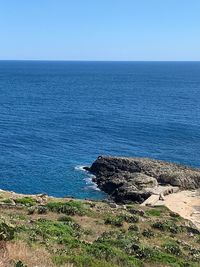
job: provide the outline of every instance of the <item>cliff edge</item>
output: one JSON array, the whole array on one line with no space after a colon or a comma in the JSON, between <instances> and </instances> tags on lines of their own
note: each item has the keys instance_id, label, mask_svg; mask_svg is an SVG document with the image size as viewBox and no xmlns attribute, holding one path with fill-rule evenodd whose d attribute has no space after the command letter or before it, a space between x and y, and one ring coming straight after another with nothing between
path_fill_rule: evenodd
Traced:
<instances>
[{"instance_id":1,"label":"cliff edge","mask_svg":"<svg viewBox=\"0 0 200 267\"><path fill-rule=\"evenodd\" d=\"M177 164L146 158L131 158L121 157L103 156L99 156L95 162L89 167L84 168L95 175L94 181L96 182L99 188L107 193L117 202L127 203L128 202L136 202L141 203L153 194L168 194L170 190L175 192L179 190L196 189L200 187L200 170Z\"/></svg>"}]
</instances>

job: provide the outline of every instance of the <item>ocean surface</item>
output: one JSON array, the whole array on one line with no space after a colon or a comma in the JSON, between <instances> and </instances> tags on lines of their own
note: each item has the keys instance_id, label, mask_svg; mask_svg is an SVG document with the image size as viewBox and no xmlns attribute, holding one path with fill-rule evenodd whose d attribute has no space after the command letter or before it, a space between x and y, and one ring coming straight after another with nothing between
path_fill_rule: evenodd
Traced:
<instances>
[{"instance_id":1,"label":"ocean surface","mask_svg":"<svg viewBox=\"0 0 200 267\"><path fill-rule=\"evenodd\" d=\"M200 62L84 62L0 61L0 188L23 193L45 193L55 196L67 196L100 199L106 196L91 182L91 178L87 173L82 171L81 166L91 164L100 155L115 155L148 157L186 164L196 167L200 167Z\"/></svg>"}]
</instances>

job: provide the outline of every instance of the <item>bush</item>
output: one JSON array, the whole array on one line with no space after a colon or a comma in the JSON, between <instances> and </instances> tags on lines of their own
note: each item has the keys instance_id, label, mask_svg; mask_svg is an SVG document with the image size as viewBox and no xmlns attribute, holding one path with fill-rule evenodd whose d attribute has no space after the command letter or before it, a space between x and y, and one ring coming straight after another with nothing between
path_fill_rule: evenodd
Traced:
<instances>
[{"instance_id":1,"label":"bush","mask_svg":"<svg viewBox=\"0 0 200 267\"><path fill-rule=\"evenodd\" d=\"M170 214L170 217L178 219L181 219L181 217L178 213L172 212L170 212L169 216Z\"/></svg>"},{"instance_id":2,"label":"bush","mask_svg":"<svg viewBox=\"0 0 200 267\"><path fill-rule=\"evenodd\" d=\"M131 231L139 232L139 227L136 225L133 224L129 226L128 230Z\"/></svg>"},{"instance_id":3,"label":"bush","mask_svg":"<svg viewBox=\"0 0 200 267\"><path fill-rule=\"evenodd\" d=\"M120 215L123 219L125 221L129 223L135 223L139 222L139 217L137 215L133 215L123 214L124 215Z\"/></svg>"},{"instance_id":4,"label":"bush","mask_svg":"<svg viewBox=\"0 0 200 267\"><path fill-rule=\"evenodd\" d=\"M81 267L117 267L120 265L116 264L116 265L112 263L106 261L102 259L99 260L91 255L87 255L86 253L81 253L78 255L74 255L68 256L64 255L54 256L53 258L53 262L57 265L59 265L67 263L71 263L74 265L72 266ZM135 264L134 266L136 266Z\"/></svg>"},{"instance_id":5,"label":"bush","mask_svg":"<svg viewBox=\"0 0 200 267\"><path fill-rule=\"evenodd\" d=\"M24 205L27 206L32 206L36 204L36 200L30 197L25 197L21 198L15 199L15 203L18 204Z\"/></svg>"},{"instance_id":6,"label":"bush","mask_svg":"<svg viewBox=\"0 0 200 267\"><path fill-rule=\"evenodd\" d=\"M107 217L104 221L105 223L106 224L110 224L115 226L120 227L123 225L124 218L120 216L114 216L116 217L112 216Z\"/></svg>"},{"instance_id":7,"label":"bush","mask_svg":"<svg viewBox=\"0 0 200 267\"><path fill-rule=\"evenodd\" d=\"M67 216L60 216L58 219L58 221L65 222L74 222L74 221L71 217Z\"/></svg>"},{"instance_id":8,"label":"bush","mask_svg":"<svg viewBox=\"0 0 200 267\"><path fill-rule=\"evenodd\" d=\"M111 260L112 258L116 256L116 252L109 244L99 243L95 243L92 245L87 247L87 253L95 257L95 258L102 259L102 258L106 260L107 261Z\"/></svg>"},{"instance_id":9,"label":"bush","mask_svg":"<svg viewBox=\"0 0 200 267\"><path fill-rule=\"evenodd\" d=\"M27 267L27 265L25 265L20 261L18 261L15 265L15 267Z\"/></svg>"},{"instance_id":10,"label":"bush","mask_svg":"<svg viewBox=\"0 0 200 267\"><path fill-rule=\"evenodd\" d=\"M67 216L62 216L58 218L58 221L63 222L63 224L67 225L71 227L72 227L73 230L80 230L81 228L79 224L74 221L71 217Z\"/></svg>"},{"instance_id":11,"label":"bush","mask_svg":"<svg viewBox=\"0 0 200 267\"><path fill-rule=\"evenodd\" d=\"M146 214L144 213L146 212L141 209L137 209L130 207L132 208L128 207L127 207L129 212L132 214L138 215L141 216L145 216Z\"/></svg>"},{"instance_id":12,"label":"bush","mask_svg":"<svg viewBox=\"0 0 200 267\"><path fill-rule=\"evenodd\" d=\"M38 214L47 214L48 210L48 208L44 206L39 206L37 209Z\"/></svg>"},{"instance_id":13,"label":"bush","mask_svg":"<svg viewBox=\"0 0 200 267\"><path fill-rule=\"evenodd\" d=\"M32 228L32 232L33 232L38 236L43 238L43 240L49 240L53 241L57 243L70 245L72 242L74 245L75 238L80 237L80 226L77 224L73 222L64 222L54 221L43 219L39 219L39 220L35 222Z\"/></svg>"},{"instance_id":14,"label":"bush","mask_svg":"<svg viewBox=\"0 0 200 267\"><path fill-rule=\"evenodd\" d=\"M30 215L34 214L35 210L36 210L35 207L29 207L28 210L28 215Z\"/></svg>"},{"instance_id":15,"label":"bush","mask_svg":"<svg viewBox=\"0 0 200 267\"><path fill-rule=\"evenodd\" d=\"M79 201L71 201L67 202L51 202L46 205L46 206L49 210L54 212L61 213L68 215L76 215L76 214L81 216L86 214L86 207L85 209L84 204Z\"/></svg>"},{"instance_id":16,"label":"bush","mask_svg":"<svg viewBox=\"0 0 200 267\"><path fill-rule=\"evenodd\" d=\"M10 226L5 223L0 223L0 241L5 240L3 241L8 241L13 239L14 237L15 229L11 226Z\"/></svg>"},{"instance_id":17,"label":"bush","mask_svg":"<svg viewBox=\"0 0 200 267\"><path fill-rule=\"evenodd\" d=\"M147 247L144 247L140 245L136 244L132 244L131 248L130 249L130 253L136 256L137 258L142 259L150 259L153 255L153 250Z\"/></svg>"},{"instance_id":18,"label":"bush","mask_svg":"<svg viewBox=\"0 0 200 267\"><path fill-rule=\"evenodd\" d=\"M164 247L165 251L169 253L174 255L179 256L181 255L181 250L179 246L179 245L174 242L169 242L165 244Z\"/></svg>"},{"instance_id":19,"label":"bush","mask_svg":"<svg viewBox=\"0 0 200 267\"><path fill-rule=\"evenodd\" d=\"M182 227L177 225L175 222L169 221L165 220L167 221L159 221L155 222L152 226L153 228L158 229L162 231L168 231L172 233L176 234L180 232L182 232Z\"/></svg>"},{"instance_id":20,"label":"bush","mask_svg":"<svg viewBox=\"0 0 200 267\"><path fill-rule=\"evenodd\" d=\"M10 199L5 199L0 202L2 202L6 204L13 204L13 201Z\"/></svg>"},{"instance_id":21,"label":"bush","mask_svg":"<svg viewBox=\"0 0 200 267\"><path fill-rule=\"evenodd\" d=\"M154 232L150 229L145 229L142 233L142 235L148 238L150 238L154 236Z\"/></svg>"}]
</instances>

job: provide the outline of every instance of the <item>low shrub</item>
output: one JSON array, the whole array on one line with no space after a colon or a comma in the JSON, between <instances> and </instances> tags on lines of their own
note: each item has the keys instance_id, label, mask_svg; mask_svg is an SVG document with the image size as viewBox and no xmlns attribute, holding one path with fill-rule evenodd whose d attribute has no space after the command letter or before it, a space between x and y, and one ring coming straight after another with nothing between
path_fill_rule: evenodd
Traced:
<instances>
[{"instance_id":1,"label":"low shrub","mask_svg":"<svg viewBox=\"0 0 200 267\"><path fill-rule=\"evenodd\" d=\"M149 259L151 258L153 254L153 250L150 248L142 246L138 244L132 244L132 247L131 245L129 253L136 256L137 258L145 260L143 259Z\"/></svg>"},{"instance_id":2,"label":"low shrub","mask_svg":"<svg viewBox=\"0 0 200 267\"><path fill-rule=\"evenodd\" d=\"M128 211L132 214L133 214L141 216L145 216L146 214L144 213L146 212L141 209L131 208L133 207L130 208L129 206Z\"/></svg>"},{"instance_id":3,"label":"low shrub","mask_svg":"<svg viewBox=\"0 0 200 267\"><path fill-rule=\"evenodd\" d=\"M111 216L107 217L104 221L106 225L107 224L113 225L119 227L123 226L123 224L124 218L120 216Z\"/></svg>"},{"instance_id":4,"label":"low shrub","mask_svg":"<svg viewBox=\"0 0 200 267\"><path fill-rule=\"evenodd\" d=\"M123 222L134 223L140 222L139 221L139 217L135 215L125 214L119 214L121 215L112 216L108 216L105 220L105 224L109 224L120 227L123 225Z\"/></svg>"},{"instance_id":5,"label":"low shrub","mask_svg":"<svg viewBox=\"0 0 200 267\"><path fill-rule=\"evenodd\" d=\"M21 198L15 199L15 203L18 204L24 205L27 206L32 206L36 204L36 200L30 197L25 197Z\"/></svg>"},{"instance_id":6,"label":"low shrub","mask_svg":"<svg viewBox=\"0 0 200 267\"><path fill-rule=\"evenodd\" d=\"M29 207L27 213L28 211L28 215L30 215L34 214L35 210L36 210L35 207Z\"/></svg>"},{"instance_id":7,"label":"low shrub","mask_svg":"<svg viewBox=\"0 0 200 267\"><path fill-rule=\"evenodd\" d=\"M106 260L107 261L111 260L112 258L117 256L118 253L119 255L119 251L115 251L117 250L111 246L110 245L105 243L100 243L96 242L89 246L87 248L87 253L95 257L95 258L102 259L102 258Z\"/></svg>"},{"instance_id":8,"label":"low shrub","mask_svg":"<svg viewBox=\"0 0 200 267\"><path fill-rule=\"evenodd\" d=\"M169 253L174 255L179 256L182 254L181 251L181 250L178 244L174 242L168 242L163 245L165 246L163 246L165 251Z\"/></svg>"},{"instance_id":9,"label":"low shrub","mask_svg":"<svg viewBox=\"0 0 200 267\"><path fill-rule=\"evenodd\" d=\"M15 267L28 267L28 266L24 264L20 261L18 261L15 265Z\"/></svg>"},{"instance_id":10,"label":"low shrub","mask_svg":"<svg viewBox=\"0 0 200 267\"><path fill-rule=\"evenodd\" d=\"M122 214L124 215L120 215L123 219L125 221L129 223L135 223L139 222L139 217L136 215Z\"/></svg>"},{"instance_id":11,"label":"low shrub","mask_svg":"<svg viewBox=\"0 0 200 267\"><path fill-rule=\"evenodd\" d=\"M172 212L169 213L170 217L178 219L181 219L181 217L178 213Z\"/></svg>"},{"instance_id":12,"label":"low shrub","mask_svg":"<svg viewBox=\"0 0 200 267\"><path fill-rule=\"evenodd\" d=\"M144 229L144 232L143 230L142 235L148 238L150 238L154 236L155 235L153 231L150 229Z\"/></svg>"},{"instance_id":13,"label":"low shrub","mask_svg":"<svg viewBox=\"0 0 200 267\"><path fill-rule=\"evenodd\" d=\"M40 214L47 214L48 210L48 208L44 206L39 206L37 209L37 213Z\"/></svg>"},{"instance_id":14,"label":"low shrub","mask_svg":"<svg viewBox=\"0 0 200 267\"><path fill-rule=\"evenodd\" d=\"M85 253L80 254L78 255L73 255L69 256L63 255L54 256L53 258L53 262L57 265L65 264L66 263L70 263L77 267L117 267L120 265L109 262L108 262L102 259L98 259L92 256L93 255L88 255ZM134 265L135 267L137 266L135 265ZM128 267L127 264L126 266Z\"/></svg>"},{"instance_id":15,"label":"low shrub","mask_svg":"<svg viewBox=\"0 0 200 267\"><path fill-rule=\"evenodd\" d=\"M64 244L64 243L69 245L74 242L74 240L78 237L80 237L81 231L80 232L80 227L78 224L71 222L68 223L66 222L53 221L45 219L40 219L33 223L31 230L33 234L34 233L35 233L34 238L37 239L37 236L41 238L46 241L46 240L62 244ZM30 232L29 230L29 234L30 236Z\"/></svg>"},{"instance_id":16,"label":"low shrub","mask_svg":"<svg viewBox=\"0 0 200 267\"><path fill-rule=\"evenodd\" d=\"M74 222L74 221L71 217L67 216L60 216L58 219L58 221L65 222Z\"/></svg>"},{"instance_id":17,"label":"low shrub","mask_svg":"<svg viewBox=\"0 0 200 267\"><path fill-rule=\"evenodd\" d=\"M54 212L61 213L68 215L79 215L81 216L86 214L87 213L87 209L85 208L84 204L79 201L70 201L68 202L49 202L46 206L49 210Z\"/></svg>"},{"instance_id":18,"label":"low shrub","mask_svg":"<svg viewBox=\"0 0 200 267\"><path fill-rule=\"evenodd\" d=\"M10 199L5 199L0 201L3 203L8 204L13 204L13 201Z\"/></svg>"},{"instance_id":19,"label":"low shrub","mask_svg":"<svg viewBox=\"0 0 200 267\"><path fill-rule=\"evenodd\" d=\"M8 241L13 239L14 238L15 228L6 224L7 223L1 222L0 225L0 241L5 240L3 241Z\"/></svg>"},{"instance_id":20,"label":"low shrub","mask_svg":"<svg viewBox=\"0 0 200 267\"><path fill-rule=\"evenodd\" d=\"M129 226L128 231L140 232L139 231L139 227L137 225L133 224Z\"/></svg>"},{"instance_id":21,"label":"low shrub","mask_svg":"<svg viewBox=\"0 0 200 267\"><path fill-rule=\"evenodd\" d=\"M179 233L183 231L182 227L178 225L174 222L172 221L166 220L164 221L158 221L154 223L153 223L152 227L156 229L158 229L162 231L167 231L172 233L175 234Z\"/></svg>"}]
</instances>

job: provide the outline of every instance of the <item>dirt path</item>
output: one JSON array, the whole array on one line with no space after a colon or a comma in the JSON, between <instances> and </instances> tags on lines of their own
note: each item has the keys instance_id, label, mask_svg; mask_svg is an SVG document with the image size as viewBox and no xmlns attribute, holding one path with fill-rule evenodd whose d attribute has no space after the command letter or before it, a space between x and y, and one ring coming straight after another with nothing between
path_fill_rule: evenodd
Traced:
<instances>
[{"instance_id":1,"label":"dirt path","mask_svg":"<svg viewBox=\"0 0 200 267\"><path fill-rule=\"evenodd\" d=\"M167 196L165 196L165 200L161 202L165 205L172 211L177 213L184 218L190 220L200 229L200 191L195 191L181 191L177 193L171 194Z\"/></svg>"}]
</instances>

